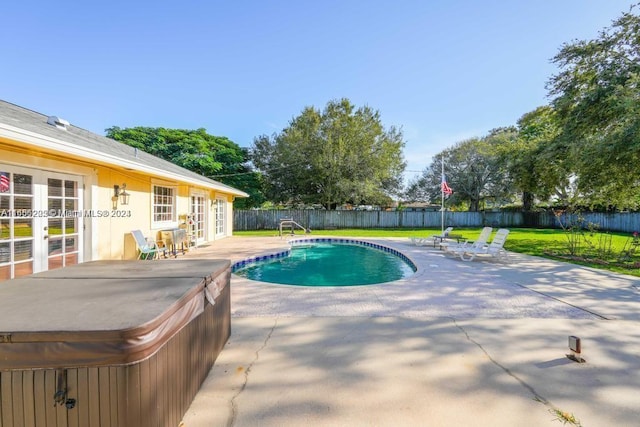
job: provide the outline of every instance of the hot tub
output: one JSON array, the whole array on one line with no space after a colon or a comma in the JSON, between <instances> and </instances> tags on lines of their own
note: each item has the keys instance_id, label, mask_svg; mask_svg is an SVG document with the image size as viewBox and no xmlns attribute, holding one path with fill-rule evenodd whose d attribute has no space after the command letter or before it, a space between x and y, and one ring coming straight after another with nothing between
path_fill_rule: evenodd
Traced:
<instances>
[{"instance_id":1,"label":"hot tub","mask_svg":"<svg viewBox=\"0 0 640 427\"><path fill-rule=\"evenodd\" d=\"M0 283L0 426L27 425L62 426L177 426L230 335L230 262L226 260L167 260L163 261L102 261L85 263Z\"/></svg>"}]
</instances>

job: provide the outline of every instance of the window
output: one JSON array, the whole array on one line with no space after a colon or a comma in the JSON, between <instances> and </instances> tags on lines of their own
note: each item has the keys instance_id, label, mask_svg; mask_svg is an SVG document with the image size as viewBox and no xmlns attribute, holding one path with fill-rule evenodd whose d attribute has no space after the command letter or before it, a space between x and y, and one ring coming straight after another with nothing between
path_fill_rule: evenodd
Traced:
<instances>
[{"instance_id":1,"label":"window","mask_svg":"<svg viewBox=\"0 0 640 427\"><path fill-rule=\"evenodd\" d=\"M153 185L153 205L152 207L153 223L160 223L175 222L175 188Z\"/></svg>"}]
</instances>

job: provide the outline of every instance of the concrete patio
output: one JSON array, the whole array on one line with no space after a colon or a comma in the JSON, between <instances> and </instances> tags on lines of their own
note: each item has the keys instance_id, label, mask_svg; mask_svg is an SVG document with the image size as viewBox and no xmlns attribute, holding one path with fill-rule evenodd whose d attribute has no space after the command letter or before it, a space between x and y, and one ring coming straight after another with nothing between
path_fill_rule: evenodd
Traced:
<instances>
[{"instance_id":1,"label":"concrete patio","mask_svg":"<svg viewBox=\"0 0 640 427\"><path fill-rule=\"evenodd\" d=\"M462 262L433 248L412 246L407 239L366 239L400 249L420 267L411 278L379 285L342 288L312 288L267 284L232 276L232 335L183 420L185 426L416 426L527 426L562 425L556 410L576 417L583 426L636 426L640 417L640 279L513 253L508 264L485 260ZM232 237L189 252L185 257L239 260L289 247L286 240L278 237L252 238ZM573 363L566 356L568 335L582 337L584 364Z\"/></svg>"}]
</instances>

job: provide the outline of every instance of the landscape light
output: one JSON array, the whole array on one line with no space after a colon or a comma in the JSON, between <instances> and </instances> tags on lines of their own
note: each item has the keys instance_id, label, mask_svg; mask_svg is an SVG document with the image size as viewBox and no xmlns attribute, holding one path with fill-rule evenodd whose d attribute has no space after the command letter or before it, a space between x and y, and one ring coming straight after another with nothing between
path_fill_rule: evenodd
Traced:
<instances>
[{"instance_id":1,"label":"landscape light","mask_svg":"<svg viewBox=\"0 0 640 427\"><path fill-rule=\"evenodd\" d=\"M576 336L568 336L568 344L571 354L567 354L568 358L575 361L579 363L583 363L586 361L582 358L581 351L581 339Z\"/></svg>"}]
</instances>

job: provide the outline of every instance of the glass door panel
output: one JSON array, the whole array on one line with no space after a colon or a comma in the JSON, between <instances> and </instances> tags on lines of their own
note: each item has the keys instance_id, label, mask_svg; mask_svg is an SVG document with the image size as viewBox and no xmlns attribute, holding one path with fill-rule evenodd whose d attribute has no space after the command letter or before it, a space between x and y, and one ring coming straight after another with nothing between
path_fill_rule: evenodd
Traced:
<instances>
[{"instance_id":1,"label":"glass door panel","mask_svg":"<svg viewBox=\"0 0 640 427\"><path fill-rule=\"evenodd\" d=\"M33 196L34 193L33 188L33 175L20 174L16 173L14 176L14 194L24 194L28 195Z\"/></svg>"},{"instance_id":2,"label":"glass door panel","mask_svg":"<svg viewBox=\"0 0 640 427\"><path fill-rule=\"evenodd\" d=\"M204 242L206 234L206 215L205 211L206 205L206 200L204 195L192 195L191 200L191 213L190 228L191 234L198 243Z\"/></svg>"},{"instance_id":3,"label":"glass door panel","mask_svg":"<svg viewBox=\"0 0 640 427\"><path fill-rule=\"evenodd\" d=\"M11 252L11 243L6 241L0 239L0 280L6 280L12 277Z\"/></svg>"},{"instance_id":4,"label":"glass door panel","mask_svg":"<svg viewBox=\"0 0 640 427\"><path fill-rule=\"evenodd\" d=\"M65 259L64 264L68 266L69 265L78 264L78 242L77 237L65 237Z\"/></svg>"},{"instance_id":5,"label":"glass door panel","mask_svg":"<svg viewBox=\"0 0 640 427\"><path fill-rule=\"evenodd\" d=\"M47 266L49 270L79 263L78 262L78 221L75 214L78 210L79 201L76 181L63 179L47 178L47 200L48 212L46 232L48 237Z\"/></svg>"},{"instance_id":6,"label":"glass door panel","mask_svg":"<svg viewBox=\"0 0 640 427\"><path fill-rule=\"evenodd\" d=\"M34 272L34 179L32 175L16 173L0 165L0 281L29 274Z\"/></svg>"},{"instance_id":7,"label":"glass door panel","mask_svg":"<svg viewBox=\"0 0 640 427\"><path fill-rule=\"evenodd\" d=\"M221 199L216 199L216 207L215 211L216 219L216 235L220 236L224 234L225 230L225 201Z\"/></svg>"},{"instance_id":8,"label":"glass door panel","mask_svg":"<svg viewBox=\"0 0 640 427\"><path fill-rule=\"evenodd\" d=\"M78 196L77 191L77 181L71 180L65 180L64 183L64 193L65 197L70 198L76 198L76 200Z\"/></svg>"},{"instance_id":9,"label":"glass door panel","mask_svg":"<svg viewBox=\"0 0 640 427\"><path fill-rule=\"evenodd\" d=\"M12 278L11 253L11 219L9 218L10 198L8 195L3 195L0 192L0 280L6 280ZM6 179L6 185L9 185L9 175L5 176L2 171L3 183ZM4 188L4 184L0 190L0 191Z\"/></svg>"},{"instance_id":10,"label":"glass door panel","mask_svg":"<svg viewBox=\"0 0 640 427\"><path fill-rule=\"evenodd\" d=\"M13 228L15 238L33 238L33 218L15 218L14 221L14 226Z\"/></svg>"},{"instance_id":11,"label":"glass door panel","mask_svg":"<svg viewBox=\"0 0 640 427\"><path fill-rule=\"evenodd\" d=\"M0 164L0 281L22 276L49 269L63 267L81 262L83 219L78 213L82 207L81 177Z\"/></svg>"}]
</instances>

